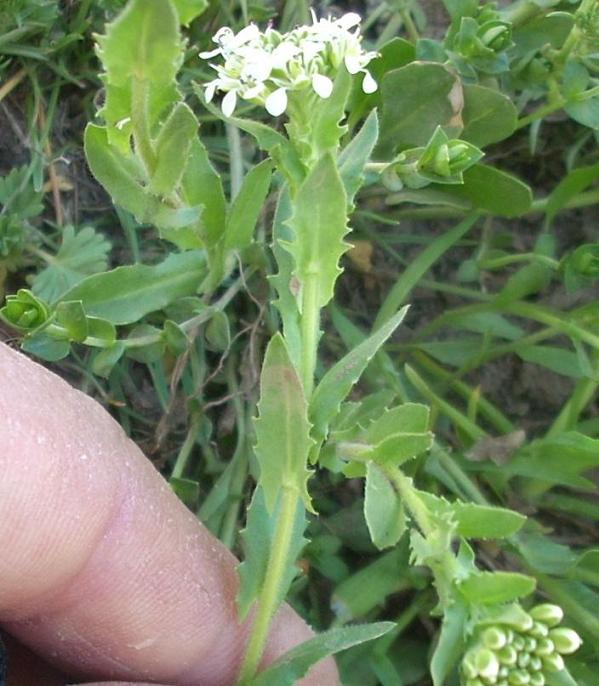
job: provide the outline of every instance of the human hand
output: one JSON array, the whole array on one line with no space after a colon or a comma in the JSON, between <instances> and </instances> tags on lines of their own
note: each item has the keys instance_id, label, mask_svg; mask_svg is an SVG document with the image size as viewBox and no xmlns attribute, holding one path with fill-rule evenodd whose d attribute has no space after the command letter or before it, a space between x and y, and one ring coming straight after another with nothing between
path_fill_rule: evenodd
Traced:
<instances>
[{"instance_id":1,"label":"human hand","mask_svg":"<svg viewBox=\"0 0 599 686\"><path fill-rule=\"evenodd\" d=\"M248 633L248 624L238 624L234 599L238 582L235 558L181 504L157 471L100 405L29 359L0 343L0 623L7 632L55 667L46 667L12 641L12 670L9 674L8 686L58 686L83 680L103 680L104 686L125 680L132 683L153 682L183 686L230 686L234 683ZM311 636L310 628L286 605L275 618L264 664ZM332 660L315 667L301 686L333 686L339 682Z\"/></svg>"}]
</instances>

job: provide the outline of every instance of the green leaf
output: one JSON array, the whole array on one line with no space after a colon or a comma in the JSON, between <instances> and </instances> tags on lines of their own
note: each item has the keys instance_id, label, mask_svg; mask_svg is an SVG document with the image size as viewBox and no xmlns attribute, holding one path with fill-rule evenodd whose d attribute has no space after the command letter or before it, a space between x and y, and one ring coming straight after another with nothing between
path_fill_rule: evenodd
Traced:
<instances>
[{"instance_id":1,"label":"green leaf","mask_svg":"<svg viewBox=\"0 0 599 686\"><path fill-rule=\"evenodd\" d=\"M468 616L467 607L460 599L456 599L445 611L439 637L432 656L430 668L434 686L442 686L459 659L463 655L466 624Z\"/></svg>"},{"instance_id":2,"label":"green leaf","mask_svg":"<svg viewBox=\"0 0 599 686\"><path fill-rule=\"evenodd\" d=\"M216 311L206 326L205 333L206 341L209 349L221 352L227 351L231 343L231 336L229 320L225 313L221 311Z\"/></svg>"},{"instance_id":3,"label":"green leaf","mask_svg":"<svg viewBox=\"0 0 599 686\"><path fill-rule=\"evenodd\" d=\"M478 218L475 214L466 218L454 227L432 240L408 265L387 295L380 308L373 328L376 329L391 317L406 300L409 294L434 263L443 255L463 236L472 228Z\"/></svg>"},{"instance_id":4,"label":"green leaf","mask_svg":"<svg viewBox=\"0 0 599 686\"><path fill-rule=\"evenodd\" d=\"M107 320L99 317L87 316L88 336L85 344L92 346L96 346L104 348L110 347L116 342L116 330L114 324Z\"/></svg>"},{"instance_id":5,"label":"green leaf","mask_svg":"<svg viewBox=\"0 0 599 686\"><path fill-rule=\"evenodd\" d=\"M509 217L519 216L529 210L532 202L532 193L529 186L512 175L489 166L478 164L464 172L464 186L452 186L450 194L470 201L472 208L481 209L500 216ZM444 186L432 185L442 192Z\"/></svg>"},{"instance_id":6,"label":"green leaf","mask_svg":"<svg viewBox=\"0 0 599 686\"><path fill-rule=\"evenodd\" d=\"M204 254L198 251L170 255L167 259L155 266L135 265L118 267L110 271L88 277L63 295L63 300L81 300L87 314L104 318L117 325L134 323L150 312L162 309L178 298L194 294L205 275L206 268Z\"/></svg>"},{"instance_id":7,"label":"green leaf","mask_svg":"<svg viewBox=\"0 0 599 686\"><path fill-rule=\"evenodd\" d=\"M242 250L251 244L256 224L264 205L270 187L272 172L272 163L268 160L264 160L252 169L245 177L239 193L232 204L227 218L224 242L224 251Z\"/></svg>"},{"instance_id":8,"label":"green leaf","mask_svg":"<svg viewBox=\"0 0 599 686\"><path fill-rule=\"evenodd\" d=\"M48 258L48 266L36 275L32 283L32 291L38 296L51 303L55 302L66 292L89 275L105 271L107 267L107 257L111 244L91 227L84 227L76 233L74 226L65 226L62 235L62 243L56 255Z\"/></svg>"},{"instance_id":9,"label":"green leaf","mask_svg":"<svg viewBox=\"0 0 599 686\"><path fill-rule=\"evenodd\" d=\"M172 103L179 99L175 79L183 57L183 46L179 29L179 19L171 0L131 0L115 21L107 25L106 35L97 37L98 45L97 51L105 69L106 102L100 113L107 123L109 141L124 154L128 153L131 130L132 92L141 83L147 91L145 98L150 127L154 125Z\"/></svg>"},{"instance_id":10,"label":"green leaf","mask_svg":"<svg viewBox=\"0 0 599 686\"><path fill-rule=\"evenodd\" d=\"M191 206L202 206L201 219L197 228L199 237L208 249L213 249L224 235L226 211L226 201L220 177L210 163L206 149L199 139L195 136L190 149L189 160L181 181L181 189L184 201Z\"/></svg>"},{"instance_id":11,"label":"green leaf","mask_svg":"<svg viewBox=\"0 0 599 686\"><path fill-rule=\"evenodd\" d=\"M334 152L342 135L347 131L347 126L339 124L345 115L345 108L349 94L352 78L343 65L337 75L331 96L323 101L317 109L317 113L313 126L313 140L315 148L320 156L329 151Z\"/></svg>"},{"instance_id":12,"label":"green leaf","mask_svg":"<svg viewBox=\"0 0 599 686\"><path fill-rule=\"evenodd\" d=\"M378 549L382 549L394 546L406 530L406 518L404 509L397 493L383 471L375 464L370 462L367 466L365 493L364 514L373 543Z\"/></svg>"},{"instance_id":13,"label":"green leaf","mask_svg":"<svg viewBox=\"0 0 599 686\"><path fill-rule=\"evenodd\" d=\"M295 368L292 363L284 340L278 332L270 341L265 354L260 383L260 400L258 404L259 417L255 423L256 441L255 452L260 468L260 476L259 483L263 489L267 509L272 512L283 487L296 489L307 509L311 509L310 499L306 485L310 473L307 468L308 453L312 444L310 437L310 426L307 416L307 407L302 385Z\"/></svg>"},{"instance_id":14,"label":"green leaf","mask_svg":"<svg viewBox=\"0 0 599 686\"><path fill-rule=\"evenodd\" d=\"M117 341L110 347L102 349L93 357L91 364L91 369L94 374L102 377L107 378L114 367L119 361L123 355L125 350L124 342L120 341Z\"/></svg>"},{"instance_id":15,"label":"green leaf","mask_svg":"<svg viewBox=\"0 0 599 686\"><path fill-rule=\"evenodd\" d=\"M580 167L568 173L553 190L547 199L546 214L548 222L552 222L558 212L566 206L568 202L592 184L599 176L599 163L588 166Z\"/></svg>"},{"instance_id":16,"label":"green leaf","mask_svg":"<svg viewBox=\"0 0 599 686\"><path fill-rule=\"evenodd\" d=\"M181 24L188 26L191 21L201 15L209 6L208 0L172 0L175 7Z\"/></svg>"},{"instance_id":17,"label":"green leaf","mask_svg":"<svg viewBox=\"0 0 599 686\"><path fill-rule=\"evenodd\" d=\"M263 586L272 550L272 543L280 512L280 498L277 497L274 509L271 513L266 505L265 491L258 485L254 492L247 516L246 528L241 533L245 561L239 566L240 586L237 598L238 609L241 621L246 617L254 602L258 597ZM299 499L292 532L288 556L289 562L278 590L277 607L281 604L293 579L299 570L295 562L306 542L303 536L306 527L305 508Z\"/></svg>"},{"instance_id":18,"label":"green leaf","mask_svg":"<svg viewBox=\"0 0 599 686\"><path fill-rule=\"evenodd\" d=\"M514 350L515 354L523 360L546 368L558 374L573 378L583 378L585 374L582 368L579 356L574 352L553 346L541 345L520 345Z\"/></svg>"},{"instance_id":19,"label":"green leaf","mask_svg":"<svg viewBox=\"0 0 599 686\"><path fill-rule=\"evenodd\" d=\"M314 391L310 404L310 419L314 426L313 433L318 440L325 439L329 425L338 412L341 403L349 393L353 385L357 382L368 363L374 356L379 349L392 334L402 321L408 309L404 307L361 343L354 348L330 369L326 373Z\"/></svg>"},{"instance_id":20,"label":"green leaf","mask_svg":"<svg viewBox=\"0 0 599 686\"><path fill-rule=\"evenodd\" d=\"M156 141L156 166L151 177L149 185L149 191L156 195L169 196L177 187L188 163L189 153L192 143L197 133L198 122L193 112L185 103L180 102L175 107L162 127Z\"/></svg>"},{"instance_id":21,"label":"green leaf","mask_svg":"<svg viewBox=\"0 0 599 686\"><path fill-rule=\"evenodd\" d=\"M433 442L433 434L428 431L420 433L399 432L388 437L364 452L363 457L374 461L382 465L393 465L398 466L429 450Z\"/></svg>"},{"instance_id":22,"label":"green leaf","mask_svg":"<svg viewBox=\"0 0 599 686\"><path fill-rule=\"evenodd\" d=\"M400 572L407 568L408 561L407 546L400 543L399 546L379 556L372 562L361 568L339 584L334 590L331 602L331 606L339 622L344 623L366 615L374 609L383 605L387 597L401 590L408 588L413 584ZM356 528L349 531L350 538Z\"/></svg>"},{"instance_id":23,"label":"green leaf","mask_svg":"<svg viewBox=\"0 0 599 686\"><path fill-rule=\"evenodd\" d=\"M85 312L81 301L67 301L58 303L55 312L56 322L65 329L68 333L70 340L76 342L82 342L88 337L88 324Z\"/></svg>"},{"instance_id":24,"label":"green leaf","mask_svg":"<svg viewBox=\"0 0 599 686\"><path fill-rule=\"evenodd\" d=\"M308 673L309 669L324 658L362 643L373 640L385 634L396 625L390 622L379 622L365 625L357 625L329 630L297 646L278 659L264 671L257 675L253 682L253 686L291 686Z\"/></svg>"},{"instance_id":25,"label":"green leaf","mask_svg":"<svg viewBox=\"0 0 599 686\"><path fill-rule=\"evenodd\" d=\"M290 356L294 364L299 368L301 353L301 342L299 312L296 299L291 289L293 277L293 257L282 247L281 243L288 242L293 238L291 230L287 224L292 212L289 189L286 184L280 191L273 221L273 238L272 249L278 268L278 272L268 278L277 291L277 299L273 302L281 314L284 336L288 346Z\"/></svg>"},{"instance_id":26,"label":"green leaf","mask_svg":"<svg viewBox=\"0 0 599 686\"><path fill-rule=\"evenodd\" d=\"M459 591L472 605L491 605L511 601L531 594L536 586L536 580L528 576L513 572L496 571L498 572L482 572L471 575L458 584Z\"/></svg>"},{"instance_id":27,"label":"green leaf","mask_svg":"<svg viewBox=\"0 0 599 686\"><path fill-rule=\"evenodd\" d=\"M375 109L369 115L358 133L340 153L338 162L340 175L347 195L348 205L352 207L354 198L364 181L363 169L369 160L378 139L378 117Z\"/></svg>"},{"instance_id":28,"label":"green leaf","mask_svg":"<svg viewBox=\"0 0 599 686\"><path fill-rule=\"evenodd\" d=\"M377 444L389 437L394 436L400 433L426 433L429 426L429 422L430 410L426 405L408 402L384 411L376 420L369 425L365 434L365 439L368 443Z\"/></svg>"},{"instance_id":29,"label":"green leaf","mask_svg":"<svg viewBox=\"0 0 599 686\"><path fill-rule=\"evenodd\" d=\"M515 131L518 117L518 112L511 99L497 90L474 84L466 84L463 86L464 92L464 108L462 113L464 125L460 138L470 142L479 147L484 147L490 144L506 139Z\"/></svg>"},{"instance_id":30,"label":"green leaf","mask_svg":"<svg viewBox=\"0 0 599 686\"><path fill-rule=\"evenodd\" d=\"M169 480L169 484L179 499L188 507L195 508L199 499L200 489L198 482L187 478L175 477L171 477Z\"/></svg>"},{"instance_id":31,"label":"green leaf","mask_svg":"<svg viewBox=\"0 0 599 686\"><path fill-rule=\"evenodd\" d=\"M64 358L69 354L70 348L70 344L68 340L59 340L51 336L44 330L27 335L23 340L21 344L21 349L26 352L50 362L57 361Z\"/></svg>"},{"instance_id":32,"label":"green leaf","mask_svg":"<svg viewBox=\"0 0 599 686\"><path fill-rule=\"evenodd\" d=\"M287 224L295 234L292 242L280 242L295 260L295 274L300 289L309 289L313 296L313 307L322 308L332 299L335 281L342 271L338 262L349 246L343 239L348 232L347 221L347 201L345 191L334 160L330 154L325 154L310 172L301 186L294 201L294 212Z\"/></svg>"},{"instance_id":33,"label":"green leaf","mask_svg":"<svg viewBox=\"0 0 599 686\"><path fill-rule=\"evenodd\" d=\"M450 502L444 499L424 491L418 491L419 495L425 502L430 510L441 516L451 515L452 520L456 522L458 535L468 538L506 538L518 532L526 521L526 517L514 511L499 507L479 505L474 503L467 503L459 501Z\"/></svg>"},{"instance_id":34,"label":"green leaf","mask_svg":"<svg viewBox=\"0 0 599 686\"><path fill-rule=\"evenodd\" d=\"M383 103L380 136L378 150L387 158L398 148L425 146L437 127L442 126L446 132L456 138L462 128L463 93L459 78L452 72L440 64L430 62L413 62L405 66L388 72L383 79L381 89Z\"/></svg>"}]
</instances>

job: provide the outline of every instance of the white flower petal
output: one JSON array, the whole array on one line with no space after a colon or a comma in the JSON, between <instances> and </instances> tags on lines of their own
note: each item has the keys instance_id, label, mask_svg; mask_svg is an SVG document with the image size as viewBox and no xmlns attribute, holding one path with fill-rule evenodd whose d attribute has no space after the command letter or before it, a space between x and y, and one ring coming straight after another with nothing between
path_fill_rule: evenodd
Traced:
<instances>
[{"instance_id":1,"label":"white flower petal","mask_svg":"<svg viewBox=\"0 0 599 686\"><path fill-rule=\"evenodd\" d=\"M230 117L234 112L237 100L237 94L235 90L230 90L232 91L227 92L222 101L221 106L222 111L225 117Z\"/></svg>"},{"instance_id":2,"label":"white flower petal","mask_svg":"<svg viewBox=\"0 0 599 686\"><path fill-rule=\"evenodd\" d=\"M221 54L222 52L221 48L216 48L216 49L209 51L200 52L198 56L202 59L209 59L216 56Z\"/></svg>"},{"instance_id":3,"label":"white flower petal","mask_svg":"<svg viewBox=\"0 0 599 686\"><path fill-rule=\"evenodd\" d=\"M211 102L215 94L216 90L216 84L215 82L211 82L206 85L205 90L205 99L207 103Z\"/></svg>"},{"instance_id":4,"label":"white flower petal","mask_svg":"<svg viewBox=\"0 0 599 686\"><path fill-rule=\"evenodd\" d=\"M361 18L359 14L352 12L347 13L337 20L337 25L345 30L348 30L360 24Z\"/></svg>"},{"instance_id":5,"label":"white flower petal","mask_svg":"<svg viewBox=\"0 0 599 686\"><path fill-rule=\"evenodd\" d=\"M252 23L242 29L235 37L233 42L235 46L240 46L246 44L255 40L259 37L260 31L257 25Z\"/></svg>"},{"instance_id":6,"label":"white flower petal","mask_svg":"<svg viewBox=\"0 0 599 686\"><path fill-rule=\"evenodd\" d=\"M362 89L364 93L369 94L376 92L378 88L378 84L372 76L369 71L364 71L364 78L362 84Z\"/></svg>"},{"instance_id":7,"label":"white flower petal","mask_svg":"<svg viewBox=\"0 0 599 686\"><path fill-rule=\"evenodd\" d=\"M286 90L283 88L279 88L268 96L265 102L265 109L273 116L278 116L285 112L288 101Z\"/></svg>"},{"instance_id":8,"label":"white flower petal","mask_svg":"<svg viewBox=\"0 0 599 686\"><path fill-rule=\"evenodd\" d=\"M361 57L357 55L346 55L344 59L345 65L348 72L353 75L359 72L363 66Z\"/></svg>"},{"instance_id":9,"label":"white flower petal","mask_svg":"<svg viewBox=\"0 0 599 686\"><path fill-rule=\"evenodd\" d=\"M321 74L316 73L312 77L312 86L315 92L322 98L326 99L331 95L333 88L333 83L331 79Z\"/></svg>"}]
</instances>

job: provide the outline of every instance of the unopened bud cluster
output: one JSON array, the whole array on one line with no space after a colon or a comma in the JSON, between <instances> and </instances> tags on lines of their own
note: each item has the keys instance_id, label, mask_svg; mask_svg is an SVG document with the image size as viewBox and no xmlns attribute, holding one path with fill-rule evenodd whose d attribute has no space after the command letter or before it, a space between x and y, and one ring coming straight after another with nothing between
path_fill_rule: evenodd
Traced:
<instances>
[{"instance_id":1,"label":"unopened bud cluster","mask_svg":"<svg viewBox=\"0 0 599 686\"><path fill-rule=\"evenodd\" d=\"M461 667L464 686L545 686L547 674L563 670L565 666L562 656L575 652L581 644L581 640L577 633L571 629L558 626L563 617L563 612L559 606L548 604L535 606L529 613L523 613L518 627L499 623L481 628L475 640L475 644L464 656Z\"/></svg>"}]
</instances>

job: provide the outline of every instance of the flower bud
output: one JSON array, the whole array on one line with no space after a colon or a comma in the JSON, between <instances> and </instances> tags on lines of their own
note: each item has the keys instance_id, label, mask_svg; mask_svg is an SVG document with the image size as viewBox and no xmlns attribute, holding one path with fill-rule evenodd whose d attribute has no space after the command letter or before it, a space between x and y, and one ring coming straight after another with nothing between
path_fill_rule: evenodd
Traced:
<instances>
[{"instance_id":1,"label":"flower bud","mask_svg":"<svg viewBox=\"0 0 599 686\"><path fill-rule=\"evenodd\" d=\"M486 686L484 682L477 678L473 678L475 679L470 679L466 682L466 686Z\"/></svg>"},{"instance_id":2,"label":"flower bud","mask_svg":"<svg viewBox=\"0 0 599 686\"><path fill-rule=\"evenodd\" d=\"M476 654L474 660L476 668L481 677L483 677L488 680L496 679L499 669L499 662L494 652L485 648L480 648Z\"/></svg>"},{"instance_id":3,"label":"flower bud","mask_svg":"<svg viewBox=\"0 0 599 686\"><path fill-rule=\"evenodd\" d=\"M574 630L564 627L560 627L551 630L549 633L549 637L553 642L558 653L565 654L570 654L576 651L580 646L582 642L581 638Z\"/></svg>"},{"instance_id":4,"label":"flower bud","mask_svg":"<svg viewBox=\"0 0 599 686\"><path fill-rule=\"evenodd\" d=\"M495 652L501 664L509 666L515 665L517 661L518 653L516 649L511 645L506 645L506 646Z\"/></svg>"},{"instance_id":5,"label":"flower bud","mask_svg":"<svg viewBox=\"0 0 599 686\"><path fill-rule=\"evenodd\" d=\"M543 623L549 627L553 627L559 624L563 619L564 614L562 609L558 605L550 604L542 604L530 609L530 615L535 621Z\"/></svg>"},{"instance_id":6,"label":"flower bud","mask_svg":"<svg viewBox=\"0 0 599 686\"><path fill-rule=\"evenodd\" d=\"M530 662L531 658L531 657L530 653L525 652L521 652L518 656L518 660L517 661L518 667L523 668L521 669L527 668Z\"/></svg>"},{"instance_id":7,"label":"flower bud","mask_svg":"<svg viewBox=\"0 0 599 686\"><path fill-rule=\"evenodd\" d=\"M497 650L503 648L507 643L507 636L505 631L498 627L490 627L485 630L482 636L482 641L486 647L492 650Z\"/></svg>"},{"instance_id":8,"label":"flower bud","mask_svg":"<svg viewBox=\"0 0 599 686\"><path fill-rule=\"evenodd\" d=\"M537 656L544 657L553 654L555 651L555 646L552 640L548 638L541 638L538 642L535 651L534 651Z\"/></svg>"},{"instance_id":9,"label":"flower bud","mask_svg":"<svg viewBox=\"0 0 599 686\"><path fill-rule=\"evenodd\" d=\"M528 667L529 671L537 672L541 670L542 668L542 661L540 657L536 655L532 655L530 662Z\"/></svg>"},{"instance_id":10,"label":"flower bud","mask_svg":"<svg viewBox=\"0 0 599 686\"><path fill-rule=\"evenodd\" d=\"M526 652L533 653L535 650L537 645L537 641L535 638L529 637L525 637L525 642L524 649Z\"/></svg>"},{"instance_id":11,"label":"flower bud","mask_svg":"<svg viewBox=\"0 0 599 686\"><path fill-rule=\"evenodd\" d=\"M19 289L16 295L8 295L6 298L6 303L4 307L0 309L0 318L5 320L10 325L22 331L33 331L47 321L50 315L47 305L27 289Z\"/></svg>"},{"instance_id":12,"label":"flower bud","mask_svg":"<svg viewBox=\"0 0 599 686\"><path fill-rule=\"evenodd\" d=\"M555 652L550 655L545 656L542 658L543 666L547 672L557 672L563 670L565 665L563 659L560 654Z\"/></svg>"},{"instance_id":13,"label":"flower bud","mask_svg":"<svg viewBox=\"0 0 599 686\"><path fill-rule=\"evenodd\" d=\"M530 682L530 686L545 686L545 679L544 675L540 672L535 672L530 675L531 677Z\"/></svg>"},{"instance_id":14,"label":"flower bud","mask_svg":"<svg viewBox=\"0 0 599 686\"><path fill-rule=\"evenodd\" d=\"M529 631L532 636L536 638L541 638L547 636L549 631L547 625L541 622L535 621L532 628Z\"/></svg>"},{"instance_id":15,"label":"flower bud","mask_svg":"<svg viewBox=\"0 0 599 686\"><path fill-rule=\"evenodd\" d=\"M515 635L514 639L511 645L518 651L520 651L524 650L525 646L525 640L523 636L519 635Z\"/></svg>"},{"instance_id":16,"label":"flower bud","mask_svg":"<svg viewBox=\"0 0 599 686\"><path fill-rule=\"evenodd\" d=\"M462 661L462 670L466 678L470 679L474 678L478 675L478 671L474 661L475 655L474 651L469 651L464 657Z\"/></svg>"},{"instance_id":17,"label":"flower bud","mask_svg":"<svg viewBox=\"0 0 599 686\"><path fill-rule=\"evenodd\" d=\"M527 686L530 682L530 674L525 670L520 669L518 670L512 670L508 678L508 683L512 686Z\"/></svg>"}]
</instances>

